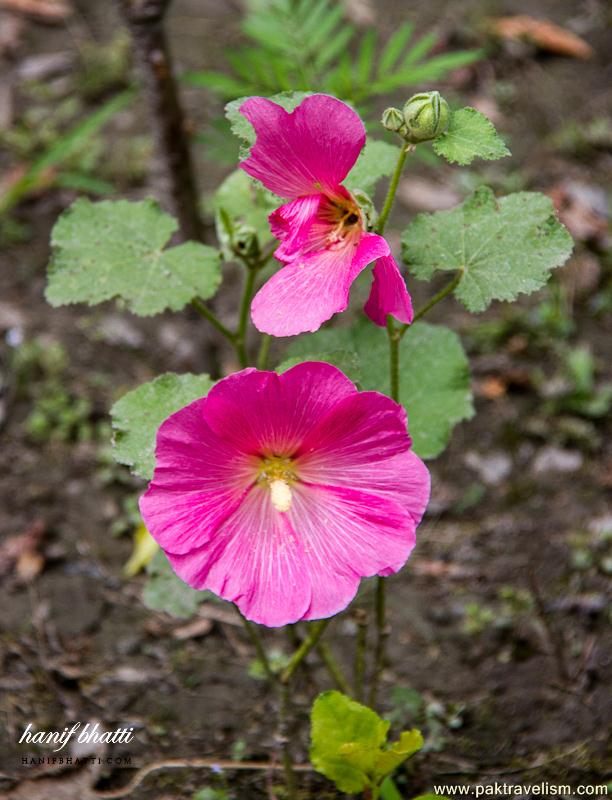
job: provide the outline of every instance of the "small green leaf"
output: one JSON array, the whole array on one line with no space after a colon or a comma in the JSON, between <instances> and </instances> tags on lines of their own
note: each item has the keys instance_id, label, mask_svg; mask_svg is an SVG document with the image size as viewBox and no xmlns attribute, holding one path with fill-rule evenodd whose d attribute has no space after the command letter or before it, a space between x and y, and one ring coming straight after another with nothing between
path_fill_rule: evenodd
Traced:
<instances>
[{"instance_id":1,"label":"small green leaf","mask_svg":"<svg viewBox=\"0 0 612 800\"><path fill-rule=\"evenodd\" d=\"M221 184L215 193L213 200L213 207L216 213L215 217L217 237L222 246L224 257L229 260L235 257L231 248L230 234L221 215L225 215L234 229L240 225L246 225L254 229L262 246L273 239L268 220L269 213L284 202L265 189L260 184L249 177L244 171L239 169L231 173Z\"/></svg>"},{"instance_id":2,"label":"small green leaf","mask_svg":"<svg viewBox=\"0 0 612 800\"><path fill-rule=\"evenodd\" d=\"M455 292L456 297L472 312L483 311L494 300L514 300L519 294L532 292L545 285L552 269L564 263L571 253L573 244L571 236L557 218L551 200L540 193L523 192L512 194L497 200L489 187L480 187L462 204L452 210L418 215L402 235L402 256L411 273L420 279L430 279L436 270L463 270L464 274Z\"/></svg>"},{"instance_id":3,"label":"small green leaf","mask_svg":"<svg viewBox=\"0 0 612 800\"><path fill-rule=\"evenodd\" d=\"M436 139L432 145L435 152L450 162L465 165L469 164L476 158L487 160L495 160L510 155L510 151L496 131L494 126L487 117L472 107L466 107L452 112L447 131Z\"/></svg>"},{"instance_id":4,"label":"small green leaf","mask_svg":"<svg viewBox=\"0 0 612 800\"><path fill-rule=\"evenodd\" d=\"M125 200L93 203L85 199L79 199L61 215L53 229L51 240L53 254L48 273L47 299L54 306L83 302L91 305L115 298L121 298L134 313L147 317L168 309L179 310L196 297L207 299L215 293L221 280L220 255L215 249L194 241L164 249L178 225L174 219L165 213L151 200L132 202Z\"/></svg>"},{"instance_id":5,"label":"small green leaf","mask_svg":"<svg viewBox=\"0 0 612 800\"><path fill-rule=\"evenodd\" d=\"M399 154L399 147L383 141L368 139L364 149L344 182L348 189L352 191L359 189L370 194L379 180L392 174L395 168Z\"/></svg>"},{"instance_id":6,"label":"small green leaf","mask_svg":"<svg viewBox=\"0 0 612 800\"><path fill-rule=\"evenodd\" d=\"M211 596L208 592L195 590L182 581L174 572L165 554L160 550L147 566L147 580L143 587L142 599L145 606L152 610L165 612L179 618L186 618L191 616L196 612L199 605Z\"/></svg>"},{"instance_id":7,"label":"small green leaf","mask_svg":"<svg viewBox=\"0 0 612 800\"><path fill-rule=\"evenodd\" d=\"M468 361L457 335L447 327L418 322L411 326L401 341L400 352L400 398L408 413L409 431L412 437L414 451L423 458L434 458L445 448L455 424L473 416ZM300 337L291 344L287 352L291 357L304 356L311 353L343 350L357 354L360 367L359 383L364 390L374 390L389 394L388 343L385 331L363 319L350 328L324 328L313 334Z\"/></svg>"},{"instance_id":8,"label":"small green leaf","mask_svg":"<svg viewBox=\"0 0 612 800\"><path fill-rule=\"evenodd\" d=\"M281 364L276 367L276 371L281 373L300 363L308 361L325 362L337 367L351 380L355 383L360 383L361 373L359 359L356 353L348 350L343 350L339 349L326 352L311 353L309 352L293 357L284 360Z\"/></svg>"},{"instance_id":9,"label":"small green leaf","mask_svg":"<svg viewBox=\"0 0 612 800\"><path fill-rule=\"evenodd\" d=\"M226 104L225 109L225 116L229 120L232 132L244 143L240 153L241 158L247 157L249 149L255 141L255 132L250 122L240 113L239 109L249 97L241 97ZM299 92L285 91L274 95L268 98L268 99L281 106L288 112L292 111L312 92Z\"/></svg>"},{"instance_id":10,"label":"small green leaf","mask_svg":"<svg viewBox=\"0 0 612 800\"><path fill-rule=\"evenodd\" d=\"M352 700L338 691L328 691L319 695L313 706L311 716L311 745L310 756L313 767L334 782L340 791L348 793L359 792L372 785L372 772L375 760L386 740L389 724L381 719L374 711Z\"/></svg>"},{"instance_id":11,"label":"small green leaf","mask_svg":"<svg viewBox=\"0 0 612 800\"><path fill-rule=\"evenodd\" d=\"M166 373L149 382L129 392L114 404L110 411L114 433L114 457L120 463L130 466L134 473L146 479L152 478L155 462L155 441L158 428L167 417L197 399L206 395L214 383L207 374L202 375Z\"/></svg>"},{"instance_id":12,"label":"small green leaf","mask_svg":"<svg viewBox=\"0 0 612 800\"><path fill-rule=\"evenodd\" d=\"M328 691L318 696L313 706L311 716L311 741L310 758L315 769L334 781L338 789L346 793L359 792L367 788L379 787L385 777L423 746L423 736L416 730L402 733L399 740L387 747L386 740L390 723L381 719L373 710L336 691Z\"/></svg>"}]
</instances>

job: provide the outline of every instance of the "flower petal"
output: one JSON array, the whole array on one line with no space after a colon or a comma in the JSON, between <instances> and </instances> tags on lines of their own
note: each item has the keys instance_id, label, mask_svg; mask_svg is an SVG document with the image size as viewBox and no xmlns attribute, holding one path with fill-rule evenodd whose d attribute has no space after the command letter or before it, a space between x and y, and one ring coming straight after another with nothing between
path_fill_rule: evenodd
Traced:
<instances>
[{"instance_id":1,"label":"flower petal","mask_svg":"<svg viewBox=\"0 0 612 800\"><path fill-rule=\"evenodd\" d=\"M331 616L346 608L356 594L361 577L397 572L407 559L415 544L415 523L400 505L388 498L343 487L339 488L301 484L295 487L292 507L288 514L293 528L304 546L304 560L311 582L311 603L302 618L307 620Z\"/></svg>"},{"instance_id":2,"label":"flower petal","mask_svg":"<svg viewBox=\"0 0 612 800\"><path fill-rule=\"evenodd\" d=\"M315 225L320 204L325 196L320 194L302 196L276 209L270 216L269 220L272 233L282 243L273 254L278 261L288 262L310 250L321 249L325 247L325 236L330 226Z\"/></svg>"},{"instance_id":3,"label":"flower petal","mask_svg":"<svg viewBox=\"0 0 612 800\"><path fill-rule=\"evenodd\" d=\"M161 426L157 435L155 473L147 491L140 499L140 509L147 528L153 537L165 550L175 553L184 553L207 542L219 523L235 511L256 474L252 460L226 441L221 440L206 423L204 413L207 399L199 399L169 417Z\"/></svg>"},{"instance_id":4,"label":"flower petal","mask_svg":"<svg viewBox=\"0 0 612 800\"><path fill-rule=\"evenodd\" d=\"M268 453L278 455L293 455L311 428L338 402L348 395L357 394L356 386L336 367L322 362L308 362L296 366L282 374L247 369L229 376L212 388L207 396L206 417L211 429L224 441L248 454Z\"/></svg>"},{"instance_id":5,"label":"flower petal","mask_svg":"<svg viewBox=\"0 0 612 800\"><path fill-rule=\"evenodd\" d=\"M373 281L369 297L364 307L365 314L377 325L384 327L387 323L387 315L391 315L401 322L410 324L413 319L413 311L411 299L406 287L405 282L393 257L390 254L377 260L373 272Z\"/></svg>"},{"instance_id":6,"label":"flower petal","mask_svg":"<svg viewBox=\"0 0 612 800\"><path fill-rule=\"evenodd\" d=\"M252 621L272 627L280 626L304 619L314 619L331 616L345 608L355 596L361 577L396 572L405 562L415 544L415 523L405 510L388 498L350 489L298 484L292 488L292 506L287 513L276 512L270 500L270 493L265 487L255 486L235 513L222 524L211 542L186 554L167 553L169 560L179 577L195 588L209 590L225 599L236 603L243 614Z\"/></svg>"},{"instance_id":7,"label":"flower petal","mask_svg":"<svg viewBox=\"0 0 612 800\"><path fill-rule=\"evenodd\" d=\"M251 491L236 513L221 526L210 545L184 555L167 555L178 576L195 588L210 590L219 596L236 604L245 617L255 622L272 627L293 623L303 617L311 602L311 585L304 558L302 541L294 534L288 516L275 510L270 500L270 492L262 486L256 486Z\"/></svg>"},{"instance_id":8,"label":"flower petal","mask_svg":"<svg viewBox=\"0 0 612 800\"><path fill-rule=\"evenodd\" d=\"M347 487L390 499L402 506L412 519L415 525L419 524L426 509L430 493L430 475L425 463L412 451L401 452L391 458L374 461L367 458L354 458L352 464L345 450L338 453L328 452L324 457L316 456L312 458L299 460L299 476L306 481L334 487Z\"/></svg>"},{"instance_id":9,"label":"flower petal","mask_svg":"<svg viewBox=\"0 0 612 800\"><path fill-rule=\"evenodd\" d=\"M252 319L258 330L276 336L288 336L315 331L336 313L343 311L348 306L350 286L360 272L373 260L389 252L388 244L382 237L372 234L363 234L359 240L349 240L342 248L321 250L292 262L273 275L254 297L251 307Z\"/></svg>"},{"instance_id":10,"label":"flower petal","mask_svg":"<svg viewBox=\"0 0 612 800\"><path fill-rule=\"evenodd\" d=\"M316 94L305 98L293 112L289 113L272 101L261 97L251 97L240 106L240 111L254 127L257 137L249 157L239 164L245 171L281 197L292 198L319 192L334 191L351 169L365 143L365 128L357 113L344 103L328 95Z\"/></svg>"},{"instance_id":11,"label":"flower petal","mask_svg":"<svg viewBox=\"0 0 612 800\"><path fill-rule=\"evenodd\" d=\"M357 392L340 399L309 433L296 456L300 476L309 482L322 483L335 482L324 477L360 465L376 468L374 464L409 450L411 441L407 431L406 412L402 406L380 392Z\"/></svg>"}]
</instances>

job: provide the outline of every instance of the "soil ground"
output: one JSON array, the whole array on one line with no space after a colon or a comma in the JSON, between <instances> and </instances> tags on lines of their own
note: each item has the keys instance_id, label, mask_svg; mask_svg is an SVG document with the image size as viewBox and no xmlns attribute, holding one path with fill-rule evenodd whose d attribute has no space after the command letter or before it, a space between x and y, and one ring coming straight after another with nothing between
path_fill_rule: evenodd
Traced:
<instances>
[{"instance_id":1,"label":"soil ground","mask_svg":"<svg viewBox=\"0 0 612 800\"><path fill-rule=\"evenodd\" d=\"M496 332L483 339L482 328L450 302L431 316L463 333L472 357L477 416L456 429L448 450L432 464L433 495L414 556L402 572L390 580L390 668L385 672L380 702L396 726L418 724L426 732L429 751L413 760L397 779L402 796L412 797L438 784L498 780L509 783L604 784L609 774L612 658L610 620L612 445L610 415L593 419L549 401L563 366L559 346L589 346L599 367L598 386L612 377L612 326L609 258L604 235L580 229L574 259L553 284L564 287L560 328L540 321L557 289L519 304L517 313L496 305L484 318ZM181 635L184 624L146 609L140 601L141 576L126 582L121 573L131 549L130 536L112 536L113 523L126 517L124 503L142 487L109 459L104 426L111 403L128 389L163 372L209 370L209 332L190 313L144 320L124 314L114 306L53 309L43 299L50 227L75 194L64 190L44 193L21 206L15 215L31 229L30 239L0 252L0 427L0 530L7 537L39 530L43 569L28 582L0 561L4 577L0 593L1 733L0 796L10 798L88 798L125 785L134 772L111 764L76 768L22 766L18 738L29 721L39 730L61 729L69 720L100 721L105 728L135 726L136 741L110 749L113 756L130 755L136 767L169 758L266 758L277 749L274 695L247 671L255 654L223 604L203 608L214 618L209 630L202 622L199 635ZM511 178L527 188L558 191L584 186L599 199L612 171L609 143L569 151L551 137L569 121L585 124L610 106L611 66L604 42L608 11L604 2L505 2L503 8L477 0L452 3L431 0L410 5L419 32L436 28L446 40L472 43L487 13L530 13L579 30L595 48L593 60L581 61L505 47L493 48L487 61L454 77L447 90L498 115L497 125L511 140L513 159L477 173L446 169L434 180L426 165L416 165L413 173L441 204L446 193L466 194L471 175L484 176L498 187ZM15 332L27 342L38 341L44 350L59 342L70 358L59 379L71 398L88 398L86 424L94 429L78 441L34 440L26 424L50 378L35 364L19 386L14 359ZM224 48L239 41L236 5L177 0L168 30L181 69L222 66ZM126 796L134 798L189 798L208 785L239 799L283 797L272 774L228 771L218 775L192 768L152 773ZM294 753L297 762L307 761L307 709L315 689L330 685L315 655L297 683ZM72 29L27 23L23 45L10 63L12 70L28 55L74 49ZM406 15L400 3L351 3L352 12L377 6L376 23L386 35ZM330 640L340 659L352 650L356 622L349 611L334 622ZM185 92L195 124L205 126L219 110L202 92ZM79 4L85 23L104 37L114 24L96 4ZM312 773L300 778L306 797L336 797L329 783ZM224 171L198 153L202 191L210 191ZM395 223L414 213L406 183L406 205L395 208ZM371 614L372 588L366 581L361 604ZM265 633L271 645L287 646L281 635ZM232 367L229 355L221 353L223 369Z\"/></svg>"}]
</instances>

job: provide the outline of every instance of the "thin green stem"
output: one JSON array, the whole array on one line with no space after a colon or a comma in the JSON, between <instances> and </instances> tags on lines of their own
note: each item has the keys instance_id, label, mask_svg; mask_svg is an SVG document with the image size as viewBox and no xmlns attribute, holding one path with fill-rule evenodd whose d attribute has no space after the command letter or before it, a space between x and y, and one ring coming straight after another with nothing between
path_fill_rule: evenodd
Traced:
<instances>
[{"instance_id":1,"label":"thin green stem","mask_svg":"<svg viewBox=\"0 0 612 800\"><path fill-rule=\"evenodd\" d=\"M310 633L292 656L283 672L281 674L280 679L283 684L289 683L295 672L303 660L316 645L330 621L330 619L324 619L313 624L310 628Z\"/></svg>"},{"instance_id":2,"label":"thin green stem","mask_svg":"<svg viewBox=\"0 0 612 800\"><path fill-rule=\"evenodd\" d=\"M389 359L390 381L390 391L392 399L399 403L399 357L400 329L396 329L392 316L388 314L387 321L387 330L389 345Z\"/></svg>"},{"instance_id":3,"label":"thin green stem","mask_svg":"<svg viewBox=\"0 0 612 800\"><path fill-rule=\"evenodd\" d=\"M372 708L376 705L379 685L386 658L386 643L389 633L386 621L386 609L385 578L377 577L375 605L377 637L375 651L375 662L369 698L369 704Z\"/></svg>"},{"instance_id":4,"label":"thin green stem","mask_svg":"<svg viewBox=\"0 0 612 800\"><path fill-rule=\"evenodd\" d=\"M236 335L220 321L212 311L200 300L196 298L192 302L193 307L197 310L199 314L205 318L225 337L234 345L236 344Z\"/></svg>"},{"instance_id":5,"label":"thin green stem","mask_svg":"<svg viewBox=\"0 0 612 800\"><path fill-rule=\"evenodd\" d=\"M352 692L349 684L327 643L320 641L317 646L318 651L328 672L338 689L350 696Z\"/></svg>"},{"instance_id":6,"label":"thin green stem","mask_svg":"<svg viewBox=\"0 0 612 800\"><path fill-rule=\"evenodd\" d=\"M376 587L375 617L376 621L376 640L374 660L374 667L370 689L369 704L373 707L376 702L379 685L386 658L386 644L389 633L386 618L385 578L378 576ZM387 330L389 345L390 392L392 399L399 403L400 399L399 382L399 359L400 329L396 328L392 316L388 314L387 321Z\"/></svg>"},{"instance_id":7,"label":"thin green stem","mask_svg":"<svg viewBox=\"0 0 612 800\"><path fill-rule=\"evenodd\" d=\"M408 153L414 149L414 145L406 144L408 145L402 145L396 166L389 185L387 193L379 219L376 228L376 232L382 235L384 231L387 221L393 205L399 182Z\"/></svg>"},{"instance_id":8,"label":"thin green stem","mask_svg":"<svg viewBox=\"0 0 612 800\"><path fill-rule=\"evenodd\" d=\"M236 350L241 367L246 367L248 364L248 360L246 348L246 334L250 305L254 290L255 281L258 270L258 267L248 267L243 291L240 309L238 330L235 338Z\"/></svg>"},{"instance_id":9,"label":"thin green stem","mask_svg":"<svg viewBox=\"0 0 612 800\"><path fill-rule=\"evenodd\" d=\"M297 785L290 745L290 724L289 726L291 693L289 684L280 684L279 730L279 736L282 746L282 756L283 766L286 788L286 795L289 800L297 800Z\"/></svg>"},{"instance_id":10,"label":"thin green stem","mask_svg":"<svg viewBox=\"0 0 612 800\"><path fill-rule=\"evenodd\" d=\"M257 359L257 368L261 370L265 370L267 365L267 361L272 337L267 334L263 334Z\"/></svg>"},{"instance_id":11,"label":"thin green stem","mask_svg":"<svg viewBox=\"0 0 612 800\"><path fill-rule=\"evenodd\" d=\"M366 661L367 639L368 616L364 609L358 609L356 613L357 631L354 670L355 698L359 701L363 701L364 693L364 681Z\"/></svg>"},{"instance_id":12,"label":"thin green stem","mask_svg":"<svg viewBox=\"0 0 612 800\"><path fill-rule=\"evenodd\" d=\"M413 322L414 322L421 318L432 308L438 303L452 293L459 284L464 274L464 269L459 269L451 281L414 314ZM399 337L402 338L410 326L407 324L403 324L399 330Z\"/></svg>"},{"instance_id":13,"label":"thin green stem","mask_svg":"<svg viewBox=\"0 0 612 800\"><path fill-rule=\"evenodd\" d=\"M238 611L244 627L255 649L258 658L262 665L267 678L269 679L271 683L276 683L278 679L272 669L262 641L255 625L248 620Z\"/></svg>"}]
</instances>

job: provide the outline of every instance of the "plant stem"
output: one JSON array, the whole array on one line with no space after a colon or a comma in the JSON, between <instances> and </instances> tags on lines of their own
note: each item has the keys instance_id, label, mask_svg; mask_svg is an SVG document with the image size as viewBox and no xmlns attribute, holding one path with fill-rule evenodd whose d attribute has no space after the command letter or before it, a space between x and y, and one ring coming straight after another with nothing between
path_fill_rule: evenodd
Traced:
<instances>
[{"instance_id":1,"label":"plant stem","mask_svg":"<svg viewBox=\"0 0 612 800\"><path fill-rule=\"evenodd\" d=\"M386 613L385 578L379 576L377 579L375 604L377 636L375 654L375 664L369 698L369 705L373 708L376 704L378 691L380 680L385 663L386 651L386 643L389 633L386 621Z\"/></svg>"},{"instance_id":2,"label":"plant stem","mask_svg":"<svg viewBox=\"0 0 612 800\"><path fill-rule=\"evenodd\" d=\"M202 225L198 205L198 197L184 115L180 100L164 29L164 19L171 0L119 0L119 4L132 40L135 62L143 80L156 153L154 178L158 186L157 194L166 200L170 211L178 218L182 238L198 240L202 238Z\"/></svg>"},{"instance_id":3,"label":"plant stem","mask_svg":"<svg viewBox=\"0 0 612 800\"><path fill-rule=\"evenodd\" d=\"M272 683L276 683L278 679L272 669L264 647L263 643L255 625L244 617L237 608L236 608L246 631L256 651L258 658L262 664L267 677Z\"/></svg>"},{"instance_id":4,"label":"plant stem","mask_svg":"<svg viewBox=\"0 0 612 800\"><path fill-rule=\"evenodd\" d=\"M367 636L368 618L365 609L357 609L356 613L357 631L357 637L355 655L354 677L355 689L355 697L359 702L363 701L364 691L364 682L367 644Z\"/></svg>"},{"instance_id":5,"label":"plant stem","mask_svg":"<svg viewBox=\"0 0 612 800\"><path fill-rule=\"evenodd\" d=\"M286 795L289 800L297 800L297 784L290 747L289 724L290 698L290 686L287 684L280 684L280 694L279 723L278 732L282 747L282 757L286 788Z\"/></svg>"},{"instance_id":6,"label":"plant stem","mask_svg":"<svg viewBox=\"0 0 612 800\"><path fill-rule=\"evenodd\" d=\"M376 228L376 232L381 235L383 234L387 221L393 205L400 178L408 153L415 149L413 144L402 145L396 166L389 185L387 193L379 219Z\"/></svg>"},{"instance_id":7,"label":"plant stem","mask_svg":"<svg viewBox=\"0 0 612 800\"><path fill-rule=\"evenodd\" d=\"M320 641L317 646L318 651L328 672L338 689L350 696L352 692L349 684L327 643Z\"/></svg>"},{"instance_id":8,"label":"plant stem","mask_svg":"<svg viewBox=\"0 0 612 800\"><path fill-rule=\"evenodd\" d=\"M258 267L248 265L247 269L240 309L238 330L235 339L236 350L241 367L245 368L248 364L248 358L246 348L246 334L250 305L253 293L256 276L258 271Z\"/></svg>"},{"instance_id":9,"label":"plant stem","mask_svg":"<svg viewBox=\"0 0 612 800\"><path fill-rule=\"evenodd\" d=\"M257 368L261 370L265 370L267 365L267 360L271 342L271 336L268 334L263 334L257 359Z\"/></svg>"},{"instance_id":10,"label":"plant stem","mask_svg":"<svg viewBox=\"0 0 612 800\"><path fill-rule=\"evenodd\" d=\"M452 280L441 290L435 295L423 306L414 314L413 323L422 317L432 308L451 293L453 292L460 282L464 274L464 270L461 268L456 273ZM410 326L409 324L403 324L399 330L399 336L401 339Z\"/></svg>"},{"instance_id":11,"label":"plant stem","mask_svg":"<svg viewBox=\"0 0 612 800\"><path fill-rule=\"evenodd\" d=\"M224 325L208 307L199 299L194 299L192 302L193 307L205 318L225 337L233 344L235 345L236 341L236 335Z\"/></svg>"},{"instance_id":12,"label":"plant stem","mask_svg":"<svg viewBox=\"0 0 612 800\"><path fill-rule=\"evenodd\" d=\"M399 403L399 357L400 329L396 328L392 316L388 314L387 321L387 330L389 345L389 359L390 381L390 394L393 400Z\"/></svg>"},{"instance_id":13,"label":"plant stem","mask_svg":"<svg viewBox=\"0 0 612 800\"><path fill-rule=\"evenodd\" d=\"M317 644L325 629L329 623L331 619L324 619L317 622L312 625L309 634L291 658L285 669L281 674L280 679L283 684L288 684L292 677L302 661Z\"/></svg>"}]
</instances>

